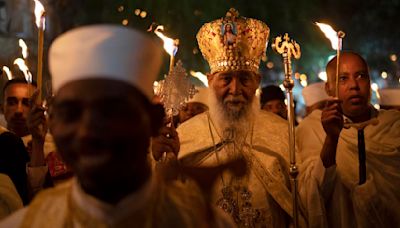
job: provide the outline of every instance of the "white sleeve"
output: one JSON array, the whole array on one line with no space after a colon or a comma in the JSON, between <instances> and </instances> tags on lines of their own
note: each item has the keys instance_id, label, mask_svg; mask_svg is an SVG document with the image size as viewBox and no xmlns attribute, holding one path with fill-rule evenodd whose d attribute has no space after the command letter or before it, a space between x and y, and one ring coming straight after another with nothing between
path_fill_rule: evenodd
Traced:
<instances>
[{"instance_id":1,"label":"white sleeve","mask_svg":"<svg viewBox=\"0 0 400 228\"><path fill-rule=\"evenodd\" d=\"M35 167L31 167L30 168L29 163L27 163L26 169L28 180L29 186L34 194L35 193L36 193L42 189L43 189L43 185L45 181L46 175L48 171L48 167L47 165Z\"/></svg>"},{"instance_id":2,"label":"white sleeve","mask_svg":"<svg viewBox=\"0 0 400 228\"><path fill-rule=\"evenodd\" d=\"M369 175L366 182L364 184L355 186L352 191L353 204L356 214L357 223L360 227L364 227L373 225L375 227L391 227L395 224L391 224L391 219L387 219L389 214L385 207L385 203L383 203L381 199L382 195L377 190L373 176Z\"/></svg>"},{"instance_id":3,"label":"white sleeve","mask_svg":"<svg viewBox=\"0 0 400 228\"><path fill-rule=\"evenodd\" d=\"M0 224L0 228L15 228L20 227L22 222L24 218L26 213L27 213L28 207L26 207L19 210L2 220L1 220Z\"/></svg>"},{"instance_id":4,"label":"white sleeve","mask_svg":"<svg viewBox=\"0 0 400 228\"><path fill-rule=\"evenodd\" d=\"M312 177L316 179L320 189L323 196L326 200L330 198L335 184L336 172L336 164L328 168L325 168L323 164L321 159L316 159L314 166L314 168L312 171Z\"/></svg>"}]
</instances>

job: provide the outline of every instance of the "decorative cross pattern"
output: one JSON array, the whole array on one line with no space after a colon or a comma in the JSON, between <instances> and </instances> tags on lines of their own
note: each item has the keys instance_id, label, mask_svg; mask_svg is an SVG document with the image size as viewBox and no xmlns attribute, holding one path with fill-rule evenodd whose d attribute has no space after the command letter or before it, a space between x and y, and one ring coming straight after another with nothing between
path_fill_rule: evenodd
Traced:
<instances>
[{"instance_id":1,"label":"decorative cross pattern","mask_svg":"<svg viewBox=\"0 0 400 228\"><path fill-rule=\"evenodd\" d=\"M159 93L156 95L159 95L164 106L167 115L170 117L177 115L179 112L185 105L188 100L194 96L197 91L194 86L190 81L185 68L183 66L182 62L178 61L177 63L171 70L167 76L165 76L165 80L159 82Z\"/></svg>"}]
</instances>

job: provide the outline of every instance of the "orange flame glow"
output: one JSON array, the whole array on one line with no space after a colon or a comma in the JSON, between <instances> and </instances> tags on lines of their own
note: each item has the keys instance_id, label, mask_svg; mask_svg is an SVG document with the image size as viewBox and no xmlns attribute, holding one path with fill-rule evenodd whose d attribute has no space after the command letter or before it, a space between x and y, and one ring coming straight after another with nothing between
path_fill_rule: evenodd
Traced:
<instances>
[{"instance_id":1,"label":"orange flame glow","mask_svg":"<svg viewBox=\"0 0 400 228\"><path fill-rule=\"evenodd\" d=\"M34 0L35 4L35 8L34 12L36 20L36 24L38 28L42 28L44 31L45 27L45 11L44 7L39 0Z\"/></svg>"},{"instance_id":2,"label":"orange flame glow","mask_svg":"<svg viewBox=\"0 0 400 228\"><path fill-rule=\"evenodd\" d=\"M22 51L22 55L25 60L28 56L28 48L26 44L23 39L19 39L19 46L21 47Z\"/></svg>"},{"instance_id":3,"label":"orange flame glow","mask_svg":"<svg viewBox=\"0 0 400 228\"><path fill-rule=\"evenodd\" d=\"M321 30L328 39L330 40L332 48L335 50L338 50L338 37L337 33L331 26L327 24L321 23L316 22L316 24Z\"/></svg>"},{"instance_id":4,"label":"orange flame glow","mask_svg":"<svg viewBox=\"0 0 400 228\"><path fill-rule=\"evenodd\" d=\"M208 87L208 83L207 76L201 72L190 71L190 74L194 77L198 79L207 87Z\"/></svg>"},{"instance_id":5,"label":"orange flame glow","mask_svg":"<svg viewBox=\"0 0 400 228\"><path fill-rule=\"evenodd\" d=\"M18 66L20 70L24 73L25 78L28 83L32 83L32 75L24 60L25 59L18 58L14 60L14 64Z\"/></svg>"},{"instance_id":6,"label":"orange flame glow","mask_svg":"<svg viewBox=\"0 0 400 228\"><path fill-rule=\"evenodd\" d=\"M161 25L158 25L154 31L155 34L162 39L164 44L163 46L166 51L170 56L174 56L176 53L178 49L177 45L177 41L170 38L166 36L161 32L164 31L164 27Z\"/></svg>"},{"instance_id":7,"label":"orange flame glow","mask_svg":"<svg viewBox=\"0 0 400 228\"><path fill-rule=\"evenodd\" d=\"M12 76L13 77L11 72L9 68L7 66L3 66L2 68L4 73L5 72L7 76L8 80L12 80Z\"/></svg>"}]
</instances>

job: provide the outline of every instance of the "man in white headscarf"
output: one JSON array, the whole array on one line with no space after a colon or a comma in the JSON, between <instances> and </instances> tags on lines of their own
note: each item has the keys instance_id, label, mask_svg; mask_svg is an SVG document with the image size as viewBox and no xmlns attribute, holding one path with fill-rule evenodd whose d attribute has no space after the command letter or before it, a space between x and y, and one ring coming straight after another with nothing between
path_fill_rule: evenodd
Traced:
<instances>
[{"instance_id":1,"label":"man in white headscarf","mask_svg":"<svg viewBox=\"0 0 400 228\"><path fill-rule=\"evenodd\" d=\"M314 83L307 86L302 90L302 94L305 102L306 110L306 115L308 115L317 109L321 109L321 110L325 107L326 103L326 102L329 97L325 90L325 83L323 82L317 82L319 83Z\"/></svg>"},{"instance_id":2,"label":"man in white headscarf","mask_svg":"<svg viewBox=\"0 0 400 228\"><path fill-rule=\"evenodd\" d=\"M338 98L329 98L324 110L315 110L301 122L297 129L297 143L301 160L303 161L300 178L300 192L307 208L310 227L400 227L400 129L400 113L393 110L376 110L370 103L370 78L366 61L359 55L353 52L342 52L340 59L338 89ZM335 96L336 56L327 65L328 82L326 84L326 91L331 96ZM366 181L360 178L359 163L359 152L365 150L366 158ZM358 142L361 138L362 130L365 140L365 146Z\"/></svg>"},{"instance_id":3,"label":"man in white headscarf","mask_svg":"<svg viewBox=\"0 0 400 228\"><path fill-rule=\"evenodd\" d=\"M381 109L385 109L387 110L392 109L399 110L400 112L400 88L387 88L383 89L379 89L378 91L379 95L379 104Z\"/></svg>"}]
</instances>

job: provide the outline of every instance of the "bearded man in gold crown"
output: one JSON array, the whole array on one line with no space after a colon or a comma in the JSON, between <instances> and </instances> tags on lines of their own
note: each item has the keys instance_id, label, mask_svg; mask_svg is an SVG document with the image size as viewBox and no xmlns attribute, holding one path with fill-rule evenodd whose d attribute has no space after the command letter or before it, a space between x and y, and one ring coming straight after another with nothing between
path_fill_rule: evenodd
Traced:
<instances>
[{"instance_id":1,"label":"bearded man in gold crown","mask_svg":"<svg viewBox=\"0 0 400 228\"><path fill-rule=\"evenodd\" d=\"M269 32L268 25L258 20L241 17L235 9L230 9L225 17L203 25L197 35L198 44L203 55L210 65L211 71L208 75L208 81L210 89L209 102L209 111L200 114L185 122L177 128L177 136L174 129L165 127L153 142L153 156L158 161L164 152L173 151L178 154L180 164L185 166L216 167L238 158L246 160L247 170L245 175L238 177L227 171L223 172L217 180L209 197L218 206L231 216L239 227L289 227L292 214L292 202L288 172L288 141L287 122L278 116L271 113L260 111L259 101L255 96L256 90L259 86L261 76L258 71L261 58L265 53Z\"/></svg>"}]
</instances>

